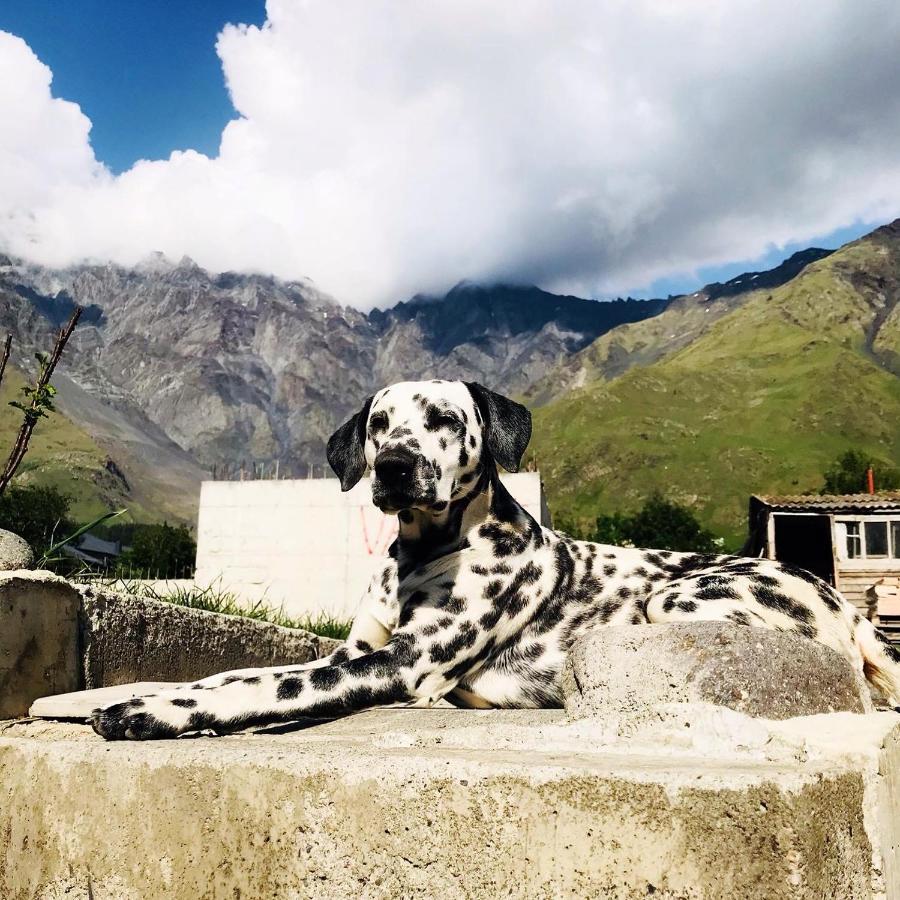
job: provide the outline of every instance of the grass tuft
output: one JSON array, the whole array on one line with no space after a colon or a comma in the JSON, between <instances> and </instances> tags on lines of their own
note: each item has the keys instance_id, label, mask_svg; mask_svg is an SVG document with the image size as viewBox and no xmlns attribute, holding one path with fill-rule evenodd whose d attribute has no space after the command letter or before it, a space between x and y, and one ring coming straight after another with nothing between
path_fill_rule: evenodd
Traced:
<instances>
[{"instance_id":1,"label":"grass tuft","mask_svg":"<svg viewBox=\"0 0 900 900\"><path fill-rule=\"evenodd\" d=\"M190 608L244 617L288 628L304 630L320 636L341 640L347 639L352 622L323 612L296 618L286 615L281 608L276 608L262 599L248 605L234 593L214 584L207 586L172 584L168 587L159 589L141 580L112 578L108 579L92 577L84 580L98 588L142 598L169 603Z\"/></svg>"}]
</instances>

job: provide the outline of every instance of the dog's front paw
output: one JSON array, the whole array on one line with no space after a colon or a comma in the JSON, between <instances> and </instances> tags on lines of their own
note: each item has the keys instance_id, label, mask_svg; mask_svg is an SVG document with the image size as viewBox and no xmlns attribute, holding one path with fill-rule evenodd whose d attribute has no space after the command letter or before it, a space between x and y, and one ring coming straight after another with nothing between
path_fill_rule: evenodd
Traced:
<instances>
[{"instance_id":1,"label":"dog's front paw","mask_svg":"<svg viewBox=\"0 0 900 900\"><path fill-rule=\"evenodd\" d=\"M95 732L108 740L147 740L173 738L184 730L183 724L165 716L157 705L150 702L156 698L138 698L116 703L93 710L90 721Z\"/></svg>"}]
</instances>

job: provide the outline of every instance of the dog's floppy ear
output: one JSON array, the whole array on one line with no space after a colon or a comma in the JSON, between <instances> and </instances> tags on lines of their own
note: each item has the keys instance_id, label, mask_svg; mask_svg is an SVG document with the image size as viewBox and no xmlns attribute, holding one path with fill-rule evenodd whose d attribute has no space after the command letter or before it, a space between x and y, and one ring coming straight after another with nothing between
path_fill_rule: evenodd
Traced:
<instances>
[{"instance_id":1,"label":"dog's floppy ear","mask_svg":"<svg viewBox=\"0 0 900 900\"><path fill-rule=\"evenodd\" d=\"M464 382L473 398L483 421L484 433L487 446L494 459L505 469L510 472L517 472L523 455L531 437L532 419L530 412L526 407L488 389L477 383Z\"/></svg>"},{"instance_id":2,"label":"dog's floppy ear","mask_svg":"<svg viewBox=\"0 0 900 900\"><path fill-rule=\"evenodd\" d=\"M328 440L326 452L329 464L340 480L342 493L348 491L359 482L366 470L366 463L364 451L367 424L373 397L371 396L365 400L362 409L336 430Z\"/></svg>"}]
</instances>

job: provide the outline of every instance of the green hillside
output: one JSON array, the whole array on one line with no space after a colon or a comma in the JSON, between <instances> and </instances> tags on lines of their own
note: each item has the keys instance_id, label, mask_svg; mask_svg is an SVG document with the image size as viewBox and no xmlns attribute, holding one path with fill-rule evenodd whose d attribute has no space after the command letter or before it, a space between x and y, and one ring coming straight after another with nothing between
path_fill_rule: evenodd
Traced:
<instances>
[{"instance_id":1,"label":"green hillside","mask_svg":"<svg viewBox=\"0 0 900 900\"><path fill-rule=\"evenodd\" d=\"M603 367L583 371L583 386L536 410L533 449L543 473L553 514L586 523L600 512L635 509L654 489L691 506L703 521L735 548L744 537L747 499L750 493L797 493L820 488L824 469L841 452L854 445L895 466L900 458L900 341L900 228L895 223L811 265L781 288L747 294L739 305L711 317L714 321L686 345L647 365L618 363L624 373L606 380ZM670 335L666 312L650 321L657 335ZM654 356L647 338L640 342L642 357ZM586 348L585 359L607 358L595 348ZM600 339L608 347L615 343L614 332Z\"/></svg>"},{"instance_id":2,"label":"green hillside","mask_svg":"<svg viewBox=\"0 0 900 900\"><path fill-rule=\"evenodd\" d=\"M126 487L103 451L88 434L58 412L38 422L26 456L19 469L14 483L50 485L55 487L72 498L71 515L74 520L87 521L111 509L129 507L129 518L146 519L145 511L130 498ZM14 398L21 399L20 391L25 382L20 372L9 365L0 388L0 455L5 462L22 421L21 412L7 405Z\"/></svg>"}]
</instances>

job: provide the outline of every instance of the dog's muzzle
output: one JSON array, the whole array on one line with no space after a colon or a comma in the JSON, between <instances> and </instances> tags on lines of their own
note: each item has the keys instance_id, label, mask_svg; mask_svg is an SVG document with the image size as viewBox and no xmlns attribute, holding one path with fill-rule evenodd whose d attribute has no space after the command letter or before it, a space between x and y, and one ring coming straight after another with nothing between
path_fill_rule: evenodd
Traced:
<instances>
[{"instance_id":1,"label":"dog's muzzle","mask_svg":"<svg viewBox=\"0 0 900 900\"><path fill-rule=\"evenodd\" d=\"M372 483L373 503L384 511L396 511L410 507L431 505L435 501L436 489L433 470L422 455L401 447L384 448L376 457L373 468L375 476Z\"/></svg>"}]
</instances>

